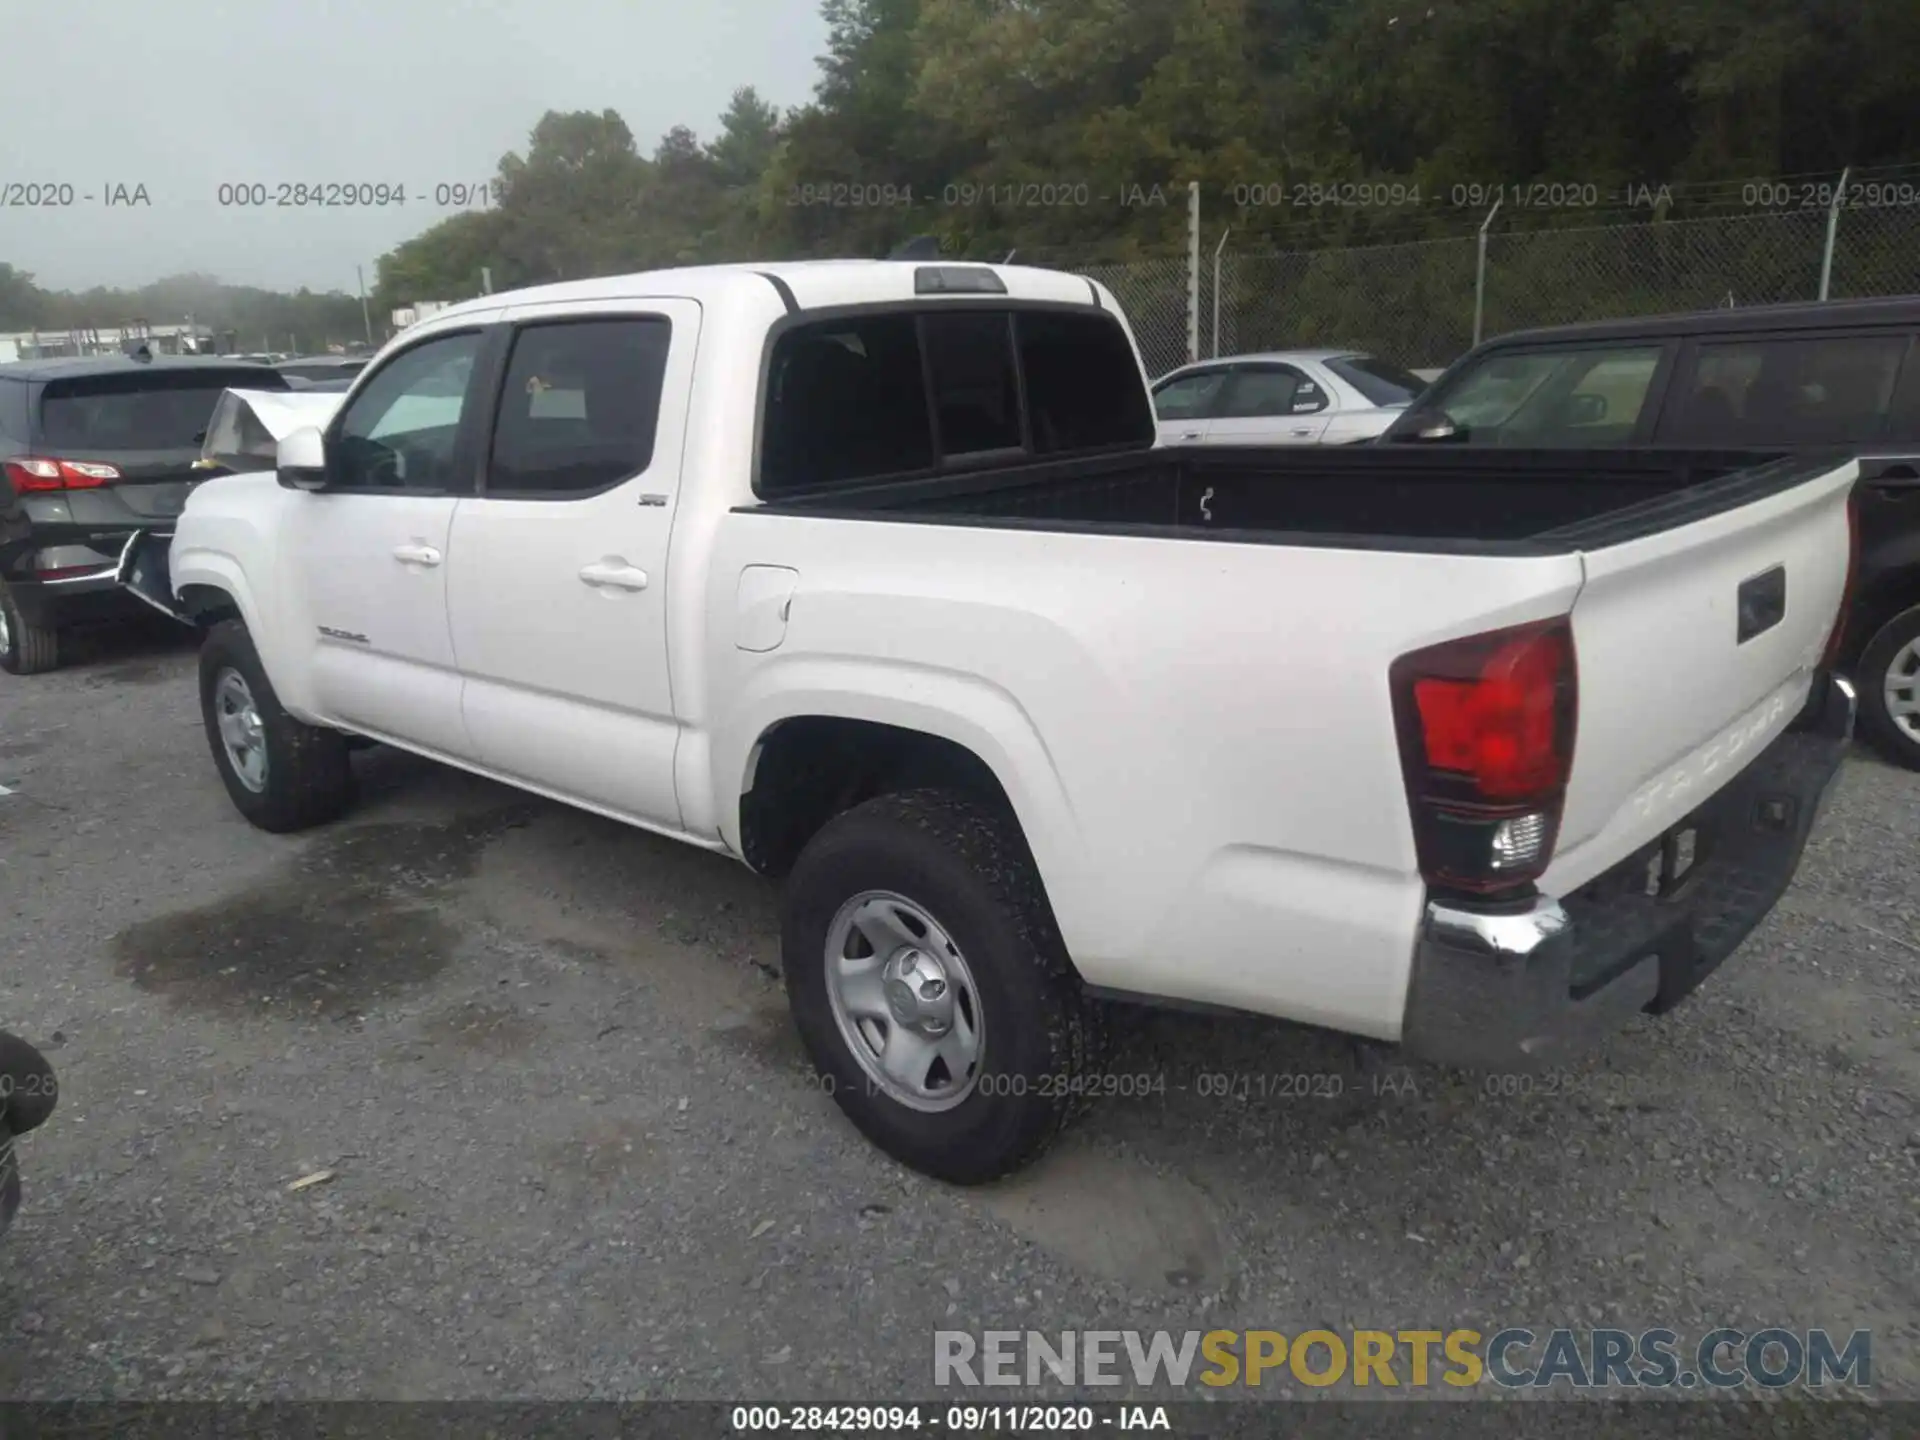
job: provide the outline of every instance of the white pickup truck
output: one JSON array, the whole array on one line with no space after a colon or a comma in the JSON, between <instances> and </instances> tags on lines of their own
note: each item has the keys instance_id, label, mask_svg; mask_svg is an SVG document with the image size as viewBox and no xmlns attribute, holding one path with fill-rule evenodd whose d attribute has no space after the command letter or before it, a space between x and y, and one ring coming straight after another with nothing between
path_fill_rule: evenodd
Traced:
<instances>
[{"instance_id":1,"label":"white pickup truck","mask_svg":"<svg viewBox=\"0 0 1920 1440\"><path fill-rule=\"evenodd\" d=\"M349 804L353 737L394 745L729 856L783 881L783 968L798 1032L845 1114L888 1153L940 1178L982 1182L1036 1156L1085 1097L1103 1092L1101 1002L1127 1000L1252 1011L1375 1038L1450 1064L1530 1068L1684 996L1735 947L1784 891L1852 727L1852 693L1824 667L1849 573L1851 461L1777 463L1655 452L1157 450L1145 375L1113 296L1085 278L1021 267L858 261L684 269L550 286L459 304L395 338L360 376L327 428L284 438L276 472L208 480L172 530L129 545L122 582L206 630L200 687L213 760L239 811L271 832L327 822Z\"/></svg>"}]
</instances>

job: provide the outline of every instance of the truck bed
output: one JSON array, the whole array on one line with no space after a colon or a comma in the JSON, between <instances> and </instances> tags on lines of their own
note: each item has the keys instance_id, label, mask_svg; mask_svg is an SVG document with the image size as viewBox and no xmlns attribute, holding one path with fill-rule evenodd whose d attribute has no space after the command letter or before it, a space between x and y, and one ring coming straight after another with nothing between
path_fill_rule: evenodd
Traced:
<instances>
[{"instance_id":1,"label":"truck bed","mask_svg":"<svg viewBox=\"0 0 1920 1440\"><path fill-rule=\"evenodd\" d=\"M872 519L1198 536L1340 547L1541 554L1620 543L1752 502L1831 468L1843 457L1696 450L1510 451L1359 446L1350 448L1193 448L997 468L784 499L766 508Z\"/></svg>"}]
</instances>

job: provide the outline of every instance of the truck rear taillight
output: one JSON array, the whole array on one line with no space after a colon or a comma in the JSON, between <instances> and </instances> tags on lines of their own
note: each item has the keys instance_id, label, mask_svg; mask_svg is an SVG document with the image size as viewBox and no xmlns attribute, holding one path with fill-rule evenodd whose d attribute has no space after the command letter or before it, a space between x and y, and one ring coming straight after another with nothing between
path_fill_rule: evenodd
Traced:
<instances>
[{"instance_id":1,"label":"truck rear taillight","mask_svg":"<svg viewBox=\"0 0 1920 1440\"><path fill-rule=\"evenodd\" d=\"M110 465L50 458L22 457L4 462L4 470L16 493L32 493L97 487L121 478L119 470Z\"/></svg>"},{"instance_id":2,"label":"truck rear taillight","mask_svg":"<svg viewBox=\"0 0 1920 1440\"><path fill-rule=\"evenodd\" d=\"M1391 666L1390 683L1420 869L1431 887L1483 895L1529 888L1551 861L1572 760L1577 706L1577 667L1570 623L1564 618L1462 638L1403 656Z\"/></svg>"}]
</instances>

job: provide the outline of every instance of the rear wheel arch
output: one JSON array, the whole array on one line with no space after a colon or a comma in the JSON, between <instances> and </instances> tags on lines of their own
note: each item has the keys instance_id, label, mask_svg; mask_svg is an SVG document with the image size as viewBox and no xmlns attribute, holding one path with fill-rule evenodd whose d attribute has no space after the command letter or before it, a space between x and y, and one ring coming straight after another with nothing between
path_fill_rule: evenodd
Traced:
<instances>
[{"instance_id":1,"label":"rear wheel arch","mask_svg":"<svg viewBox=\"0 0 1920 1440\"><path fill-rule=\"evenodd\" d=\"M810 839L835 817L882 795L910 790L941 790L970 796L1009 818L1026 839L1018 810L1001 775L972 748L946 736L902 726L839 715L811 714L787 717L767 725L749 749L737 795L741 856L757 871L775 878L783 878Z\"/></svg>"}]
</instances>

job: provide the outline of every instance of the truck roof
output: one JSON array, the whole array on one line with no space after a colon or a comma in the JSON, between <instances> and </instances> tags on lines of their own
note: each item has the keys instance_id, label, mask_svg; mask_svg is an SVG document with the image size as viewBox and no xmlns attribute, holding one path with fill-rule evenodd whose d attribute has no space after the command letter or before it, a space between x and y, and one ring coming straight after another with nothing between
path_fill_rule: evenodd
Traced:
<instances>
[{"instance_id":1,"label":"truck roof","mask_svg":"<svg viewBox=\"0 0 1920 1440\"><path fill-rule=\"evenodd\" d=\"M1662 339L1679 336L1818 329L1855 325L1910 324L1920 320L1920 295L1821 301L1800 301L1592 321L1507 332L1487 339L1486 347L1594 340Z\"/></svg>"},{"instance_id":2,"label":"truck roof","mask_svg":"<svg viewBox=\"0 0 1920 1440\"><path fill-rule=\"evenodd\" d=\"M436 326L448 320L510 304L581 302L647 295L675 296L710 303L752 292L776 296L790 307L802 310L914 300L916 272L932 267L992 271L1005 286L1008 299L1106 306L1103 291L1087 278L1060 271L1013 265L983 264L946 259L935 261L839 259L678 267L538 286L480 297L451 306L429 317Z\"/></svg>"}]
</instances>

